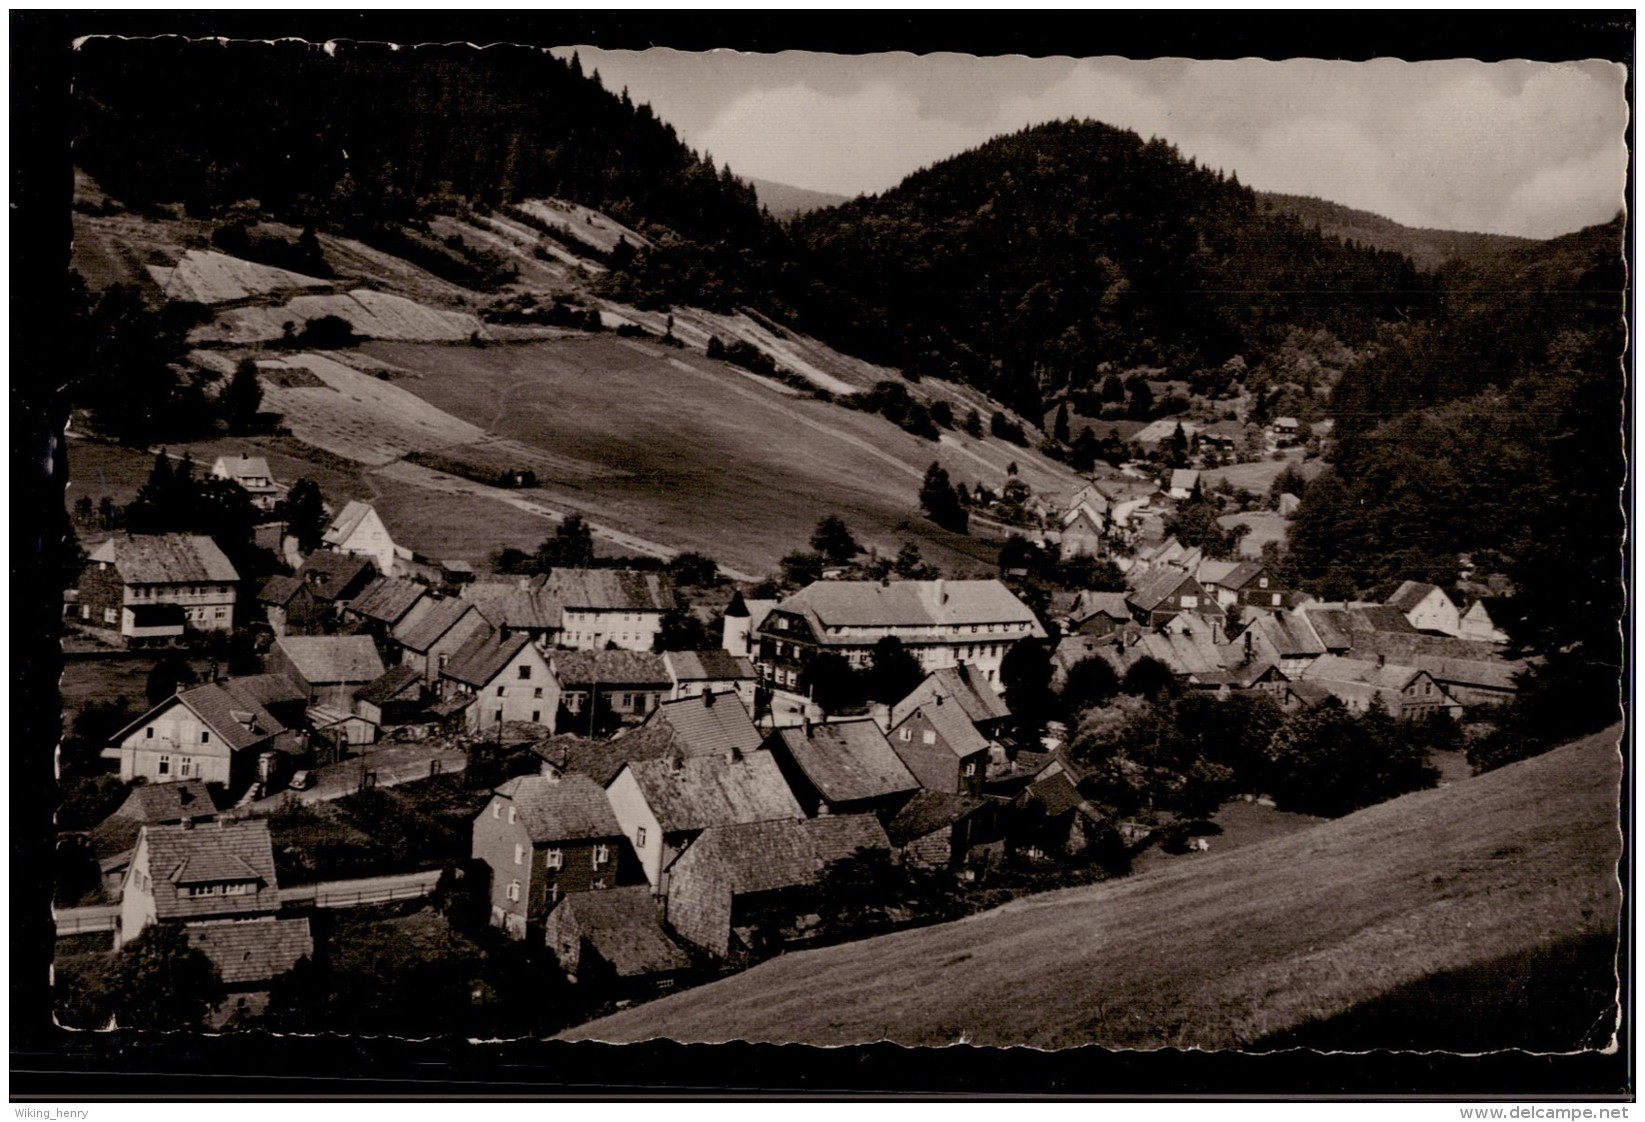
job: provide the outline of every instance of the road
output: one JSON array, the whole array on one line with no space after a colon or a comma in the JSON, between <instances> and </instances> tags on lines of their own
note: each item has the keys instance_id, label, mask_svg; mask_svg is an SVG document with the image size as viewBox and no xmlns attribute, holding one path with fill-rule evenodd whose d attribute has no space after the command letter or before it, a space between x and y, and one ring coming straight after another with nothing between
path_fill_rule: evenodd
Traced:
<instances>
[{"instance_id":1,"label":"road","mask_svg":"<svg viewBox=\"0 0 1645 1122\"><path fill-rule=\"evenodd\" d=\"M272 812L290 801L312 804L342 798L359 790L364 772L374 773L376 787L389 787L430 777L436 765L440 774L461 771L466 766L467 756L463 750L442 743L424 744L381 744L368 747L362 754L310 770L316 781L313 786L303 791L285 791L247 804L235 813L241 816Z\"/></svg>"}]
</instances>

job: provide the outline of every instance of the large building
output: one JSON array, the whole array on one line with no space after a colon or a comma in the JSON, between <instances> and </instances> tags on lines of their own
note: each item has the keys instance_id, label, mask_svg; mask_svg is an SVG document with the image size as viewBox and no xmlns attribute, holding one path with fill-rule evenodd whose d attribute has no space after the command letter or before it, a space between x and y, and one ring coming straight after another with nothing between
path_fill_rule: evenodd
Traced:
<instances>
[{"instance_id":1,"label":"large building","mask_svg":"<svg viewBox=\"0 0 1645 1122\"><path fill-rule=\"evenodd\" d=\"M93 626L117 629L127 646L162 645L177 641L187 632L231 631L233 625L239 573L209 537L178 534L117 536L102 543L90 554L79 584L78 612L82 621Z\"/></svg>"},{"instance_id":2,"label":"large building","mask_svg":"<svg viewBox=\"0 0 1645 1122\"><path fill-rule=\"evenodd\" d=\"M798 690L800 673L811 658L823 651L839 654L858 668L869 666L875 643L894 635L928 672L963 664L969 666L997 691L999 666L1009 648L1023 638L1045 638L1046 632L1034 613L998 580L937 580L923 581L819 581L780 602L766 616L755 633L758 668L762 681L776 690Z\"/></svg>"}]
</instances>

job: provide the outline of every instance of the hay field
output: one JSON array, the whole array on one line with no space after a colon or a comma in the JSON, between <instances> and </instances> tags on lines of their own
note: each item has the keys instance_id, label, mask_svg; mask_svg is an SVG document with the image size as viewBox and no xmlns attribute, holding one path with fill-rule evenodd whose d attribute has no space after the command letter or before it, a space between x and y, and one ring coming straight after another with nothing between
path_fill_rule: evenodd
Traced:
<instances>
[{"instance_id":1,"label":"hay field","mask_svg":"<svg viewBox=\"0 0 1645 1122\"><path fill-rule=\"evenodd\" d=\"M1225 1048L1257 1045L1373 1007L1385 1015L1356 1022L1361 1034L1337 1043L1366 1048L1406 1046L1425 1019L1437 1014L1473 1031L1468 1042L1486 1047L1572 1048L1602 1044L1614 1019L1603 956L1614 949L1619 913L1617 799L1619 726L1534 759L1441 789L1417 793L1272 841L1187 862L1125 880L1031 897L958 922L777 958L738 976L574 1028L565 1038L619 1042L665 1037L682 1043L735 1041L836 1045L883 1040L930 1047L965 1040L977 1045ZM1551 976L1542 969L1559 962L1569 969ZM1560 1002L1539 1008L1526 995Z\"/></svg>"}]
</instances>

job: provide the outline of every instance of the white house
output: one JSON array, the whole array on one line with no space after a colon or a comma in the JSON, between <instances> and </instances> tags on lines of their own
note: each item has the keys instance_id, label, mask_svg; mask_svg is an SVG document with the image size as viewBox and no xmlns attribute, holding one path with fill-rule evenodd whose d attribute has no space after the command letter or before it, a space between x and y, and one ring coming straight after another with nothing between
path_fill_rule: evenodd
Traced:
<instances>
[{"instance_id":1,"label":"white house","mask_svg":"<svg viewBox=\"0 0 1645 1122\"><path fill-rule=\"evenodd\" d=\"M256 777L258 757L284 728L255 698L212 683L172 695L113 736L102 755L119 759L122 782L140 779L160 783L193 779L237 789Z\"/></svg>"},{"instance_id":2,"label":"white house","mask_svg":"<svg viewBox=\"0 0 1645 1122\"><path fill-rule=\"evenodd\" d=\"M273 511L278 501L282 490L274 481L266 458L254 456L242 451L238 456L222 456L217 458L210 473L213 478L233 482L246 491L256 509L266 512Z\"/></svg>"},{"instance_id":3,"label":"white house","mask_svg":"<svg viewBox=\"0 0 1645 1122\"><path fill-rule=\"evenodd\" d=\"M502 638L483 630L470 638L440 672L441 691L446 699L471 698L464 720L469 730L476 733L507 723L525 723L544 726L551 735L554 731L562 690L542 652L524 632Z\"/></svg>"},{"instance_id":4,"label":"white house","mask_svg":"<svg viewBox=\"0 0 1645 1122\"><path fill-rule=\"evenodd\" d=\"M1388 600L1388 604L1398 609L1416 629L1454 636L1461 636L1460 615L1456 605L1443 590L1434 585L1409 580L1404 582Z\"/></svg>"},{"instance_id":5,"label":"white house","mask_svg":"<svg viewBox=\"0 0 1645 1122\"><path fill-rule=\"evenodd\" d=\"M706 693L720 694L735 693L745 709L752 712L754 708L755 673L748 658L739 657L723 650L672 651L663 653L663 661L671 682L670 700L700 696Z\"/></svg>"},{"instance_id":6,"label":"white house","mask_svg":"<svg viewBox=\"0 0 1645 1122\"><path fill-rule=\"evenodd\" d=\"M370 504L351 499L323 534L322 541L326 547L341 553L368 558L372 560L380 574L388 575L395 572L396 546L380 517Z\"/></svg>"}]
</instances>

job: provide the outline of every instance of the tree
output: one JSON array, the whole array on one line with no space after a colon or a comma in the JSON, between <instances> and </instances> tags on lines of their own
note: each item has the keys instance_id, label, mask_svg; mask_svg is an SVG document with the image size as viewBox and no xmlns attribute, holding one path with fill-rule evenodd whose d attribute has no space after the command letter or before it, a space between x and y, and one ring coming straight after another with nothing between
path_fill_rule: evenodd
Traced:
<instances>
[{"instance_id":1,"label":"tree","mask_svg":"<svg viewBox=\"0 0 1645 1122\"><path fill-rule=\"evenodd\" d=\"M1085 425L1071 447L1069 460L1070 466L1078 473L1085 474L1092 471L1102 450L1090 427Z\"/></svg>"},{"instance_id":2,"label":"tree","mask_svg":"<svg viewBox=\"0 0 1645 1122\"><path fill-rule=\"evenodd\" d=\"M956 427L951 405L948 401L939 399L931 403L929 407L929 414L932 421L936 424L949 429Z\"/></svg>"},{"instance_id":3,"label":"tree","mask_svg":"<svg viewBox=\"0 0 1645 1122\"><path fill-rule=\"evenodd\" d=\"M844 656L831 652L822 652L814 655L805 665L799 676L799 687L826 714L831 715L862 708L866 695L866 685L861 674L853 668Z\"/></svg>"},{"instance_id":4,"label":"tree","mask_svg":"<svg viewBox=\"0 0 1645 1122\"><path fill-rule=\"evenodd\" d=\"M1207 557L1213 559L1229 559L1236 555L1240 542L1249 532L1249 525L1238 522L1225 527L1219 522L1220 508L1217 503L1199 494L1179 504L1176 512L1166 521L1166 533L1176 537L1184 547L1202 549Z\"/></svg>"},{"instance_id":5,"label":"tree","mask_svg":"<svg viewBox=\"0 0 1645 1122\"><path fill-rule=\"evenodd\" d=\"M1128 410L1129 418L1136 420L1146 420L1151 417L1154 407L1154 395L1146 380L1139 377L1131 382Z\"/></svg>"},{"instance_id":6,"label":"tree","mask_svg":"<svg viewBox=\"0 0 1645 1122\"><path fill-rule=\"evenodd\" d=\"M231 433L243 433L255 430L263 395L255 363L248 358L238 364L230 381L223 389L219 402L221 411Z\"/></svg>"},{"instance_id":7,"label":"tree","mask_svg":"<svg viewBox=\"0 0 1645 1122\"><path fill-rule=\"evenodd\" d=\"M964 430L968 435L979 439L983 437L984 433L983 423L977 410L973 409L969 412L964 425Z\"/></svg>"},{"instance_id":8,"label":"tree","mask_svg":"<svg viewBox=\"0 0 1645 1122\"><path fill-rule=\"evenodd\" d=\"M150 706L154 706L177 692L179 686L191 685L198 679L181 655L172 652L162 656L151 669L146 679L145 692Z\"/></svg>"},{"instance_id":9,"label":"tree","mask_svg":"<svg viewBox=\"0 0 1645 1122\"><path fill-rule=\"evenodd\" d=\"M1113 404L1124 403L1126 396L1124 383L1117 374L1110 374L1104 380L1101 387L1101 400L1105 403Z\"/></svg>"},{"instance_id":10,"label":"tree","mask_svg":"<svg viewBox=\"0 0 1645 1122\"><path fill-rule=\"evenodd\" d=\"M1003 696L1021 734L1027 737L1036 737L1054 713L1057 700L1051 689L1052 668L1050 646L1040 640L1020 639L1006 653L1000 665L1000 679L1004 687Z\"/></svg>"},{"instance_id":11,"label":"tree","mask_svg":"<svg viewBox=\"0 0 1645 1122\"><path fill-rule=\"evenodd\" d=\"M659 630L654 640L654 651L689 651L710 649L718 645L703 622L688 607L681 605L664 613Z\"/></svg>"},{"instance_id":12,"label":"tree","mask_svg":"<svg viewBox=\"0 0 1645 1122\"><path fill-rule=\"evenodd\" d=\"M326 524L324 503L317 483L307 478L301 478L294 483L285 500L284 513L287 534L295 538L299 551L306 555L319 549Z\"/></svg>"},{"instance_id":13,"label":"tree","mask_svg":"<svg viewBox=\"0 0 1645 1122\"><path fill-rule=\"evenodd\" d=\"M1124 692L1157 700L1161 698L1175 696L1180 688L1172 671L1163 663L1149 656L1144 656L1133 663L1124 676L1122 684Z\"/></svg>"},{"instance_id":14,"label":"tree","mask_svg":"<svg viewBox=\"0 0 1645 1122\"><path fill-rule=\"evenodd\" d=\"M157 1030L193 1029L201 1027L206 1016L225 996L219 971L207 955L190 945L182 925L155 922L122 947L111 966L111 989L114 1016L122 1027Z\"/></svg>"},{"instance_id":15,"label":"tree","mask_svg":"<svg viewBox=\"0 0 1645 1122\"><path fill-rule=\"evenodd\" d=\"M921 486L920 495L921 506L931 521L944 528L962 534L968 531L969 515L957 498L947 472L935 460L928 469Z\"/></svg>"},{"instance_id":16,"label":"tree","mask_svg":"<svg viewBox=\"0 0 1645 1122\"><path fill-rule=\"evenodd\" d=\"M554 533L541 544L538 551L538 562L541 569L545 571L559 568L587 568L594 560L593 533L581 513L574 512L564 517Z\"/></svg>"},{"instance_id":17,"label":"tree","mask_svg":"<svg viewBox=\"0 0 1645 1122\"><path fill-rule=\"evenodd\" d=\"M847 563L862 549L843 520L837 515L829 514L819 521L811 538L812 547L837 564Z\"/></svg>"},{"instance_id":18,"label":"tree","mask_svg":"<svg viewBox=\"0 0 1645 1122\"><path fill-rule=\"evenodd\" d=\"M1069 423L1069 414L1067 401L1060 404L1055 415L1053 430L1053 439L1063 444L1068 444L1071 437Z\"/></svg>"},{"instance_id":19,"label":"tree","mask_svg":"<svg viewBox=\"0 0 1645 1122\"><path fill-rule=\"evenodd\" d=\"M1275 735L1267 753L1268 791L1282 808L1335 817L1414 790L1435 786L1439 773L1428 761L1425 749L1411 743L1399 721L1379 706L1356 718L1333 699L1321 705L1292 713Z\"/></svg>"},{"instance_id":20,"label":"tree","mask_svg":"<svg viewBox=\"0 0 1645 1122\"><path fill-rule=\"evenodd\" d=\"M898 637L887 635L878 640L873 648L868 676L867 691L870 699L888 705L893 704L908 695L924 679L924 672L917 658L907 650Z\"/></svg>"},{"instance_id":21,"label":"tree","mask_svg":"<svg viewBox=\"0 0 1645 1122\"><path fill-rule=\"evenodd\" d=\"M892 564L892 571L901 578L915 580L935 579L941 575L937 568L925 563L918 544L912 541L905 541L900 548L896 558Z\"/></svg>"},{"instance_id":22,"label":"tree","mask_svg":"<svg viewBox=\"0 0 1645 1122\"><path fill-rule=\"evenodd\" d=\"M703 554L689 551L680 553L670 560L667 567L677 585L693 587L709 587L722 583L716 561Z\"/></svg>"},{"instance_id":23,"label":"tree","mask_svg":"<svg viewBox=\"0 0 1645 1122\"><path fill-rule=\"evenodd\" d=\"M821 579L825 560L820 553L798 551L787 555L781 559L783 578L786 583L796 586L806 586Z\"/></svg>"},{"instance_id":24,"label":"tree","mask_svg":"<svg viewBox=\"0 0 1645 1122\"><path fill-rule=\"evenodd\" d=\"M1118 695L1120 686L1118 677L1110 662L1096 656L1090 656L1074 664L1069 670L1060 697L1064 720L1071 722L1077 721L1079 714L1086 710L1103 704Z\"/></svg>"},{"instance_id":25,"label":"tree","mask_svg":"<svg viewBox=\"0 0 1645 1122\"><path fill-rule=\"evenodd\" d=\"M1172 467L1177 468L1183 468L1187 466L1190 447L1189 442L1182 424L1178 422L1168 442L1169 459Z\"/></svg>"}]
</instances>

